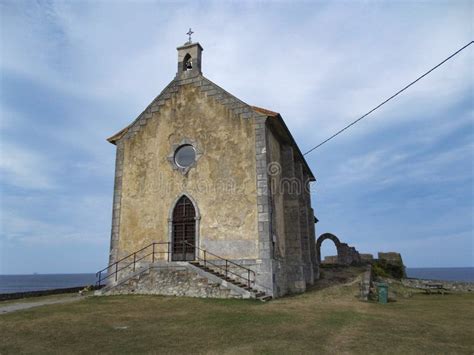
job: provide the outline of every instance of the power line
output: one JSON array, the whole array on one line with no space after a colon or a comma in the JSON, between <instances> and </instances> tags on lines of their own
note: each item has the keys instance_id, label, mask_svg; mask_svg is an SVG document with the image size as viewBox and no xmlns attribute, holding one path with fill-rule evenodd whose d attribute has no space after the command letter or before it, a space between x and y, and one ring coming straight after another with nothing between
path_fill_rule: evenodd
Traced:
<instances>
[{"instance_id":1,"label":"power line","mask_svg":"<svg viewBox=\"0 0 474 355\"><path fill-rule=\"evenodd\" d=\"M337 136L373 112L391 100L423 78L455 56L463 50L469 46L474 43L474 41L471 41L438 64L422 75L391 96L387 99L371 110L331 136L319 144L315 146L302 155L306 155L310 153L316 149Z\"/></svg>"}]
</instances>

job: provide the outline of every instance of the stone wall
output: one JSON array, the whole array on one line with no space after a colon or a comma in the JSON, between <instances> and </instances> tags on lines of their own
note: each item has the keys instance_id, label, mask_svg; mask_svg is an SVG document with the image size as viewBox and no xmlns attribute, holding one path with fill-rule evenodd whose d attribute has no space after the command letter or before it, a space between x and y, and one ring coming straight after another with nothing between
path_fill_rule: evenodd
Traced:
<instances>
[{"instance_id":1,"label":"stone wall","mask_svg":"<svg viewBox=\"0 0 474 355\"><path fill-rule=\"evenodd\" d=\"M337 255L335 256L326 256L322 262L324 264L337 264L338 262L338 257Z\"/></svg>"},{"instance_id":2,"label":"stone wall","mask_svg":"<svg viewBox=\"0 0 474 355\"><path fill-rule=\"evenodd\" d=\"M359 253L359 255L362 263L363 262L370 262L374 260L374 258L372 254L364 253Z\"/></svg>"},{"instance_id":3,"label":"stone wall","mask_svg":"<svg viewBox=\"0 0 474 355\"><path fill-rule=\"evenodd\" d=\"M295 157L295 176L300 185L300 191L298 191L299 212L300 234L302 257L306 285L312 285L314 282L314 270L312 265L311 254L310 234L310 229L308 223L308 216L309 212L304 182L305 184L305 174L303 164L303 162Z\"/></svg>"},{"instance_id":4,"label":"stone wall","mask_svg":"<svg viewBox=\"0 0 474 355\"><path fill-rule=\"evenodd\" d=\"M360 284L360 300L364 301L368 301L370 297L370 294L372 285L373 277L371 265L369 263L366 270L362 276L362 278Z\"/></svg>"},{"instance_id":5,"label":"stone wall","mask_svg":"<svg viewBox=\"0 0 474 355\"><path fill-rule=\"evenodd\" d=\"M299 202L298 195L293 192L294 184L296 178L295 173L295 165L293 148L289 146L281 146L281 161L282 167L281 171L282 177L282 183L281 188L283 196L283 207L285 212L284 216L285 240L285 254L284 258L286 279L287 279L287 289L289 293L300 293L306 291L306 284L303 261L301 236L299 218Z\"/></svg>"},{"instance_id":6,"label":"stone wall","mask_svg":"<svg viewBox=\"0 0 474 355\"><path fill-rule=\"evenodd\" d=\"M217 278L205 277L187 263L180 265L173 263L174 265L152 267L122 282L106 291L105 295L120 294L148 294L172 296L198 297L205 298L250 298L250 293L244 291L240 292L236 291L236 288Z\"/></svg>"},{"instance_id":7,"label":"stone wall","mask_svg":"<svg viewBox=\"0 0 474 355\"><path fill-rule=\"evenodd\" d=\"M434 283L438 284L442 284L445 289L452 292L474 292L474 283L470 282L445 281L435 280L428 280L411 278L401 279L402 284L407 287L422 289L426 288L428 284L432 284Z\"/></svg>"},{"instance_id":8,"label":"stone wall","mask_svg":"<svg viewBox=\"0 0 474 355\"><path fill-rule=\"evenodd\" d=\"M316 254L318 262L321 262L321 248L322 242L328 239L332 240L336 246L337 252L337 262L333 262L342 265L347 265L356 264L361 262L360 256L358 252L355 248L350 246L346 243L342 243L336 236L330 233L326 233L321 235L318 239L316 243Z\"/></svg>"},{"instance_id":9,"label":"stone wall","mask_svg":"<svg viewBox=\"0 0 474 355\"><path fill-rule=\"evenodd\" d=\"M399 278L406 278L406 272L404 264L400 253L394 252L378 252L378 259L374 260L373 262L386 270L390 274L394 277Z\"/></svg>"},{"instance_id":10,"label":"stone wall","mask_svg":"<svg viewBox=\"0 0 474 355\"><path fill-rule=\"evenodd\" d=\"M267 133L268 155L270 160L267 170L270 183L270 197L271 205L270 214L272 223L271 228L273 246L274 270L276 288L275 293L280 295L303 292L307 286L314 283L315 273L318 269L312 262L316 262L314 226L314 217L307 184L310 178L295 152L289 144L285 143L281 133L275 125L270 125Z\"/></svg>"},{"instance_id":11,"label":"stone wall","mask_svg":"<svg viewBox=\"0 0 474 355\"><path fill-rule=\"evenodd\" d=\"M285 231L286 225L285 213L284 194L280 187L282 183L282 173L281 169L282 159L282 151L280 143L271 130L266 130L267 144L267 154L270 162L265 173L268 175L269 180L270 206L271 230L273 249L273 257L274 261L272 270L275 276L275 295L283 295L289 292L288 288L287 265L285 261L287 254L291 252L291 244L287 244L287 240Z\"/></svg>"},{"instance_id":12,"label":"stone wall","mask_svg":"<svg viewBox=\"0 0 474 355\"><path fill-rule=\"evenodd\" d=\"M378 252L378 259L380 260L384 260L390 263L395 264L403 264L402 258L400 253L394 252Z\"/></svg>"}]
</instances>

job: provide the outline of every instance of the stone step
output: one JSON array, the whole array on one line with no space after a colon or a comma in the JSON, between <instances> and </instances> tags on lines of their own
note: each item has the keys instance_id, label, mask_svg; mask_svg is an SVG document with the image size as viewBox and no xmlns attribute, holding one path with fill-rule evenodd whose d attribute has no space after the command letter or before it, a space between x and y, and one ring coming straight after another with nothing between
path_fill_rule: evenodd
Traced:
<instances>
[{"instance_id":1,"label":"stone step","mask_svg":"<svg viewBox=\"0 0 474 355\"><path fill-rule=\"evenodd\" d=\"M197 267L201 268L201 269L214 275L241 288L253 293L257 299L263 302L269 301L273 297L265 295L265 292L260 291L248 286L248 284L245 284L240 281L230 277L227 277L222 273L216 270L206 266L198 262L189 262Z\"/></svg>"}]
</instances>

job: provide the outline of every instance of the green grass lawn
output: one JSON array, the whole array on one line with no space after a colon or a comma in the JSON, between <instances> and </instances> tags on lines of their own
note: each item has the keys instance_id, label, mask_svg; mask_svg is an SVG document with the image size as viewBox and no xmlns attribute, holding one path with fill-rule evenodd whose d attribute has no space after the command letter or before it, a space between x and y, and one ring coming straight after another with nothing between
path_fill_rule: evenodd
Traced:
<instances>
[{"instance_id":1,"label":"green grass lawn","mask_svg":"<svg viewBox=\"0 0 474 355\"><path fill-rule=\"evenodd\" d=\"M266 303L255 301L197 299L151 296L125 296L91 297L78 302L61 305L50 305L0 316L0 354L25 353L204 353L210 354L285 353L390 353L403 354L426 353L461 353L472 354L474 350L474 294L426 295L416 294L412 297L384 305L360 302L354 297L357 293L357 283L347 286L336 286L295 296L279 299Z\"/></svg>"}]
</instances>

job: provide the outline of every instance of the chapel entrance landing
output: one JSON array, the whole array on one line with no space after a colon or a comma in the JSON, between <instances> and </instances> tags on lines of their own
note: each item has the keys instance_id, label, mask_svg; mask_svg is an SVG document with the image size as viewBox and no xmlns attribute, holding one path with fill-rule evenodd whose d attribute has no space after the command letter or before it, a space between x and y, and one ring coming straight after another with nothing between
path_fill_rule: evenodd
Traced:
<instances>
[{"instance_id":1,"label":"chapel entrance landing","mask_svg":"<svg viewBox=\"0 0 474 355\"><path fill-rule=\"evenodd\" d=\"M172 261L190 261L195 259L196 227L196 212L193 204L187 196L182 196L175 205L172 216Z\"/></svg>"}]
</instances>

